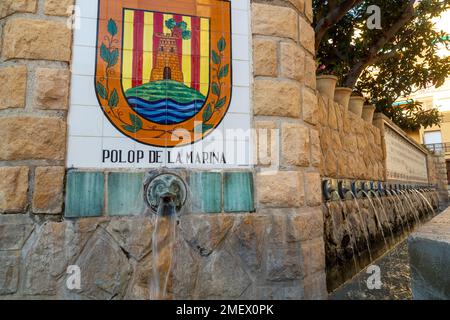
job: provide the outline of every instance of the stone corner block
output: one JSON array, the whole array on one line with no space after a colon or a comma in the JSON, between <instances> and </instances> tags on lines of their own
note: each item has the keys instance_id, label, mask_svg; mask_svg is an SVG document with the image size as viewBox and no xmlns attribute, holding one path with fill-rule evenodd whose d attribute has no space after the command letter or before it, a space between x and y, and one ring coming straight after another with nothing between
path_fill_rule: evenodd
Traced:
<instances>
[{"instance_id":1,"label":"stone corner block","mask_svg":"<svg viewBox=\"0 0 450 320\"><path fill-rule=\"evenodd\" d=\"M70 75L70 71L65 69L58 69L40 68L36 70L36 82L34 103L37 108L40 109L66 110L68 105L69 89Z\"/></svg>"},{"instance_id":2,"label":"stone corner block","mask_svg":"<svg viewBox=\"0 0 450 320\"><path fill-rule=\"evenodd\" d=\"M71 11L74 1L75 0L46 0L45 5L44 11L46 15L57 16L68 16L72 14L72 9Z\"/></svg>"},{"instance_id":3,"label":"stone corner block","mask_svg":"<svg viewBox=\"0 0 450 320\"><path fill-rule=\"evenodd\" d=\"M283 123L282 126L282 144L281 142L282 147L283 163L287 165L292 165L305 167L309 166L310 162L310 138L309 129L305 126L301 124L295 123Z\"/></svg>"},{"instance_id":4,"label":"stone corner block","mask_svg":"<svg viewBox=\"0 0 450 320\"><path fill-rule=\"evenodd\" d=\"M273 5L254 3L252 3L252 10L253 33L262 35L283 37L292 39L296 42L298 39L298 15L294 9L290 8Z\"/></svg>"},{"instance_id":5,"label":"stone corner block","mask_svg":"<svg viewBox=\"0 0 450 320\"><path fill-rule=\"evenodd\" d=\"M0 213L21 213L25 211L27 207L29 172L28 167L0 167Z\"/></svg>"},{"instance_id":6,"label":"stone corner block","mask_svg":"<svg viewBox=\"0 0 450 320\"><path fill-rule=\"evenodd\" d=\"M15 13L35 13L37 8L37 0L2 0L0 3L0 18L3 18Z\"/></svg>"},{"instance_id":7,"label":"stone corner block","mask_svg":"<svg viewBox=\"0 0 450 320\"><path fill-rule=\"evenodd\" d=\"M304 204L304 180L302 172L292 171L279 171L275 172L263 172L257 174L257 193L258 203L268 207L282 208L299 207Z\"/></svg>"},{"instance_id":8,"label":"stone corner block","mask_svg":"<svg viewBox=\"0 0 450 320\"><path fill-rule=\"evenodd\" d=\"M298 83L291 81L263 80L256 80L254 86L254 111L255 115L275 116L299 118L300 116L300 103L301 99L300 90L300 86Z\"/></svg>"},{"instance_id":9,"label":"stone corner block","mask_svg":"<svg viewBox=\"0 0 450 320\"><path fill-rule=\"evenodd\" d=\"M24 59L41 60L70 61L71 55L71 47L72 31L67 27L65 23L52 21L21 18L7 20L3 32L3 57L7 59Z\"/></svg>"},{"instance_id":10,"label":"stone corner block","mask_svg":"<svg viewBox=\"0 0 450 320\"><path fill-rule=\"evenodd\" d=\"M38 167L35 171L35 177L33 197L33 212L36 213L57 214L62 212L63 198L63 186L65 174L65 167Z\"/></svg>"},{"instance_id":11,"label":"stone corner block","mask_svg":"<svg viewBox=\"0 0 450 320\"><path fill-rule=\"evenodd\" d=\"M66 135L66 124L65 120L55 117L25 116L13 116L0 118L0 135L3 139L0 148L0 160L27 160L31 159L38 160L57 160L62 161L65 157Z\"/></svg>"},{"instance_id":12,"label":"stone corner block","mask_svg":"<svg viewBox=\"0 0 450 320\"><path fill-rule=\"evenodd\" d=\"M276 77L278 72L277 51L277 44L274 40L257 38L253 40L253 70L255 76L269 76Z\"/></svg>"},{"instance_id":13,"label":"stone corner block","mask_svg":"<svg viewBox=\"0 0 450 320\"><path fill-rule=\"evenodd\" d=\"M0 83L2 84L0 87L0 109L15 108L25 108L26 98L27 74L27 67L24 65L20 66L0 68Z\"/></svg>"}]
</instances>

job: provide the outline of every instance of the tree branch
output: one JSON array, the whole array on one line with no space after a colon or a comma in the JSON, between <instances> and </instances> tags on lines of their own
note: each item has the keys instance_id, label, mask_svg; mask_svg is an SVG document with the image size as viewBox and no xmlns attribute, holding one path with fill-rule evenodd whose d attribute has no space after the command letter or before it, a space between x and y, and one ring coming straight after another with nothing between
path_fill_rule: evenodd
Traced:
<instances>
[{"instance_id":1,"label":"tree branch","mask_svg":"<svg viewBox=\"0 0 450 320\"><path fill-rule=\"evenodd\" d=\"M328 14L324 17L317 21L315 28L315 38L316 54L318 50L321 42L325 34L331 27L342 19L349 10L363 1L364 0L346 0L339 5L330 4L330 10Z\"/></svg>"},{"instance_id":2,"label":"tree branch","mask_svg":"<svg viewBox=\"0 0 450 320\"><path fill-rule=\"evenodd\" d=\"M414 16L415 12L414 7L416 0L410 0L408 6L396 22L391 26L387 32L383 32L382 37L378 39L369 50L367 56L363 59L356 63L351 70L345 81L345 86L349 87L353 87L361 74L367 67L375 63L380 56L379 52L407 23L411 21Z\"/></svg>"}]
</instances>

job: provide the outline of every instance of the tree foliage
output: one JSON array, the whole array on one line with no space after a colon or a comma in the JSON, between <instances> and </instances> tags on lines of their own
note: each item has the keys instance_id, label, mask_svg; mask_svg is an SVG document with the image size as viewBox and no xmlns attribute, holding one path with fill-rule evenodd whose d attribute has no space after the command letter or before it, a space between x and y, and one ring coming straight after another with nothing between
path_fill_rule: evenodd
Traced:
<instances>
[{"instance_id":1,"label":"tree foliage","mask_svg":"<svg viewBox=\"0 0 450 320\"><path fill-rule=\"evenodd\" d=\"M341 86L354 87L361 92L381 111L390 117L398 124L408 129L422 125L439 124L440 118L437 111L425 111L420 104L414 103L408 106L392 107L393 102L402 97L406 97L415 91L432 86L440 87L450 73L450 57L439 57L438 52L439 46L449 46L450 41L444 32L435 30L432 20L450 8L450 0L380 0L358 1L337 21L326 29L322 36L316 36L322 20L326 20L330 13L350 4L348 0L320 1L314 0L317 57L325 64L326 72L338 75ZM367 10L372 4L381 8L381 30L367 28Z\"/></svg>"}]
</instances>

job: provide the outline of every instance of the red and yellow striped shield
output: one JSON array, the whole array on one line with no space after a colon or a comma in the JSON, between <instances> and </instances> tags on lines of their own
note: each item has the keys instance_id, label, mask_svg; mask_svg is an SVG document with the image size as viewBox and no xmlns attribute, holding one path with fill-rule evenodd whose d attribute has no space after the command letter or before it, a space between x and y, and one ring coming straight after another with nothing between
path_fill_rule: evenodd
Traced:
<instances>
[{"instance_id":1,"label":"red and yellow striped shield","mask_svg":"<svg viewBox=\"0 0 450 320\"><path fill-rule=\"evenodd\" d=\"M127 136L141 143L159 147L172 147L185 145L201 140L218 126L224 117L230 104L232 87L230 2L221 0L179 0L175 1L159 0L146 1L126 0L99 0L98 38L95 87L99 101L105 115L117 129Z\"/></svg>"}]
</instances>

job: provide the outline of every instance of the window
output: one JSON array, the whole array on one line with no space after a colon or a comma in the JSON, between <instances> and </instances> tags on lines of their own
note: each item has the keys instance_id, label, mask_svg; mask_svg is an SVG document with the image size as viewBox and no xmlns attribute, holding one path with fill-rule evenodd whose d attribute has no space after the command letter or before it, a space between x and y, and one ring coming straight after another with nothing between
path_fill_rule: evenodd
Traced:
<instances>
[{"instance_id":1,"label":"window","mask_svg":"<svg viewBox=\"0 0 450 320\"><path fill-rule=\"evenodd\" d=\"M424 138L424 143L425 145L434 144L438 144L442 143L442 138L441 131L428 131L430 132L425 132L424 135L423 140Z\"/></svg>"}]
</instances>

